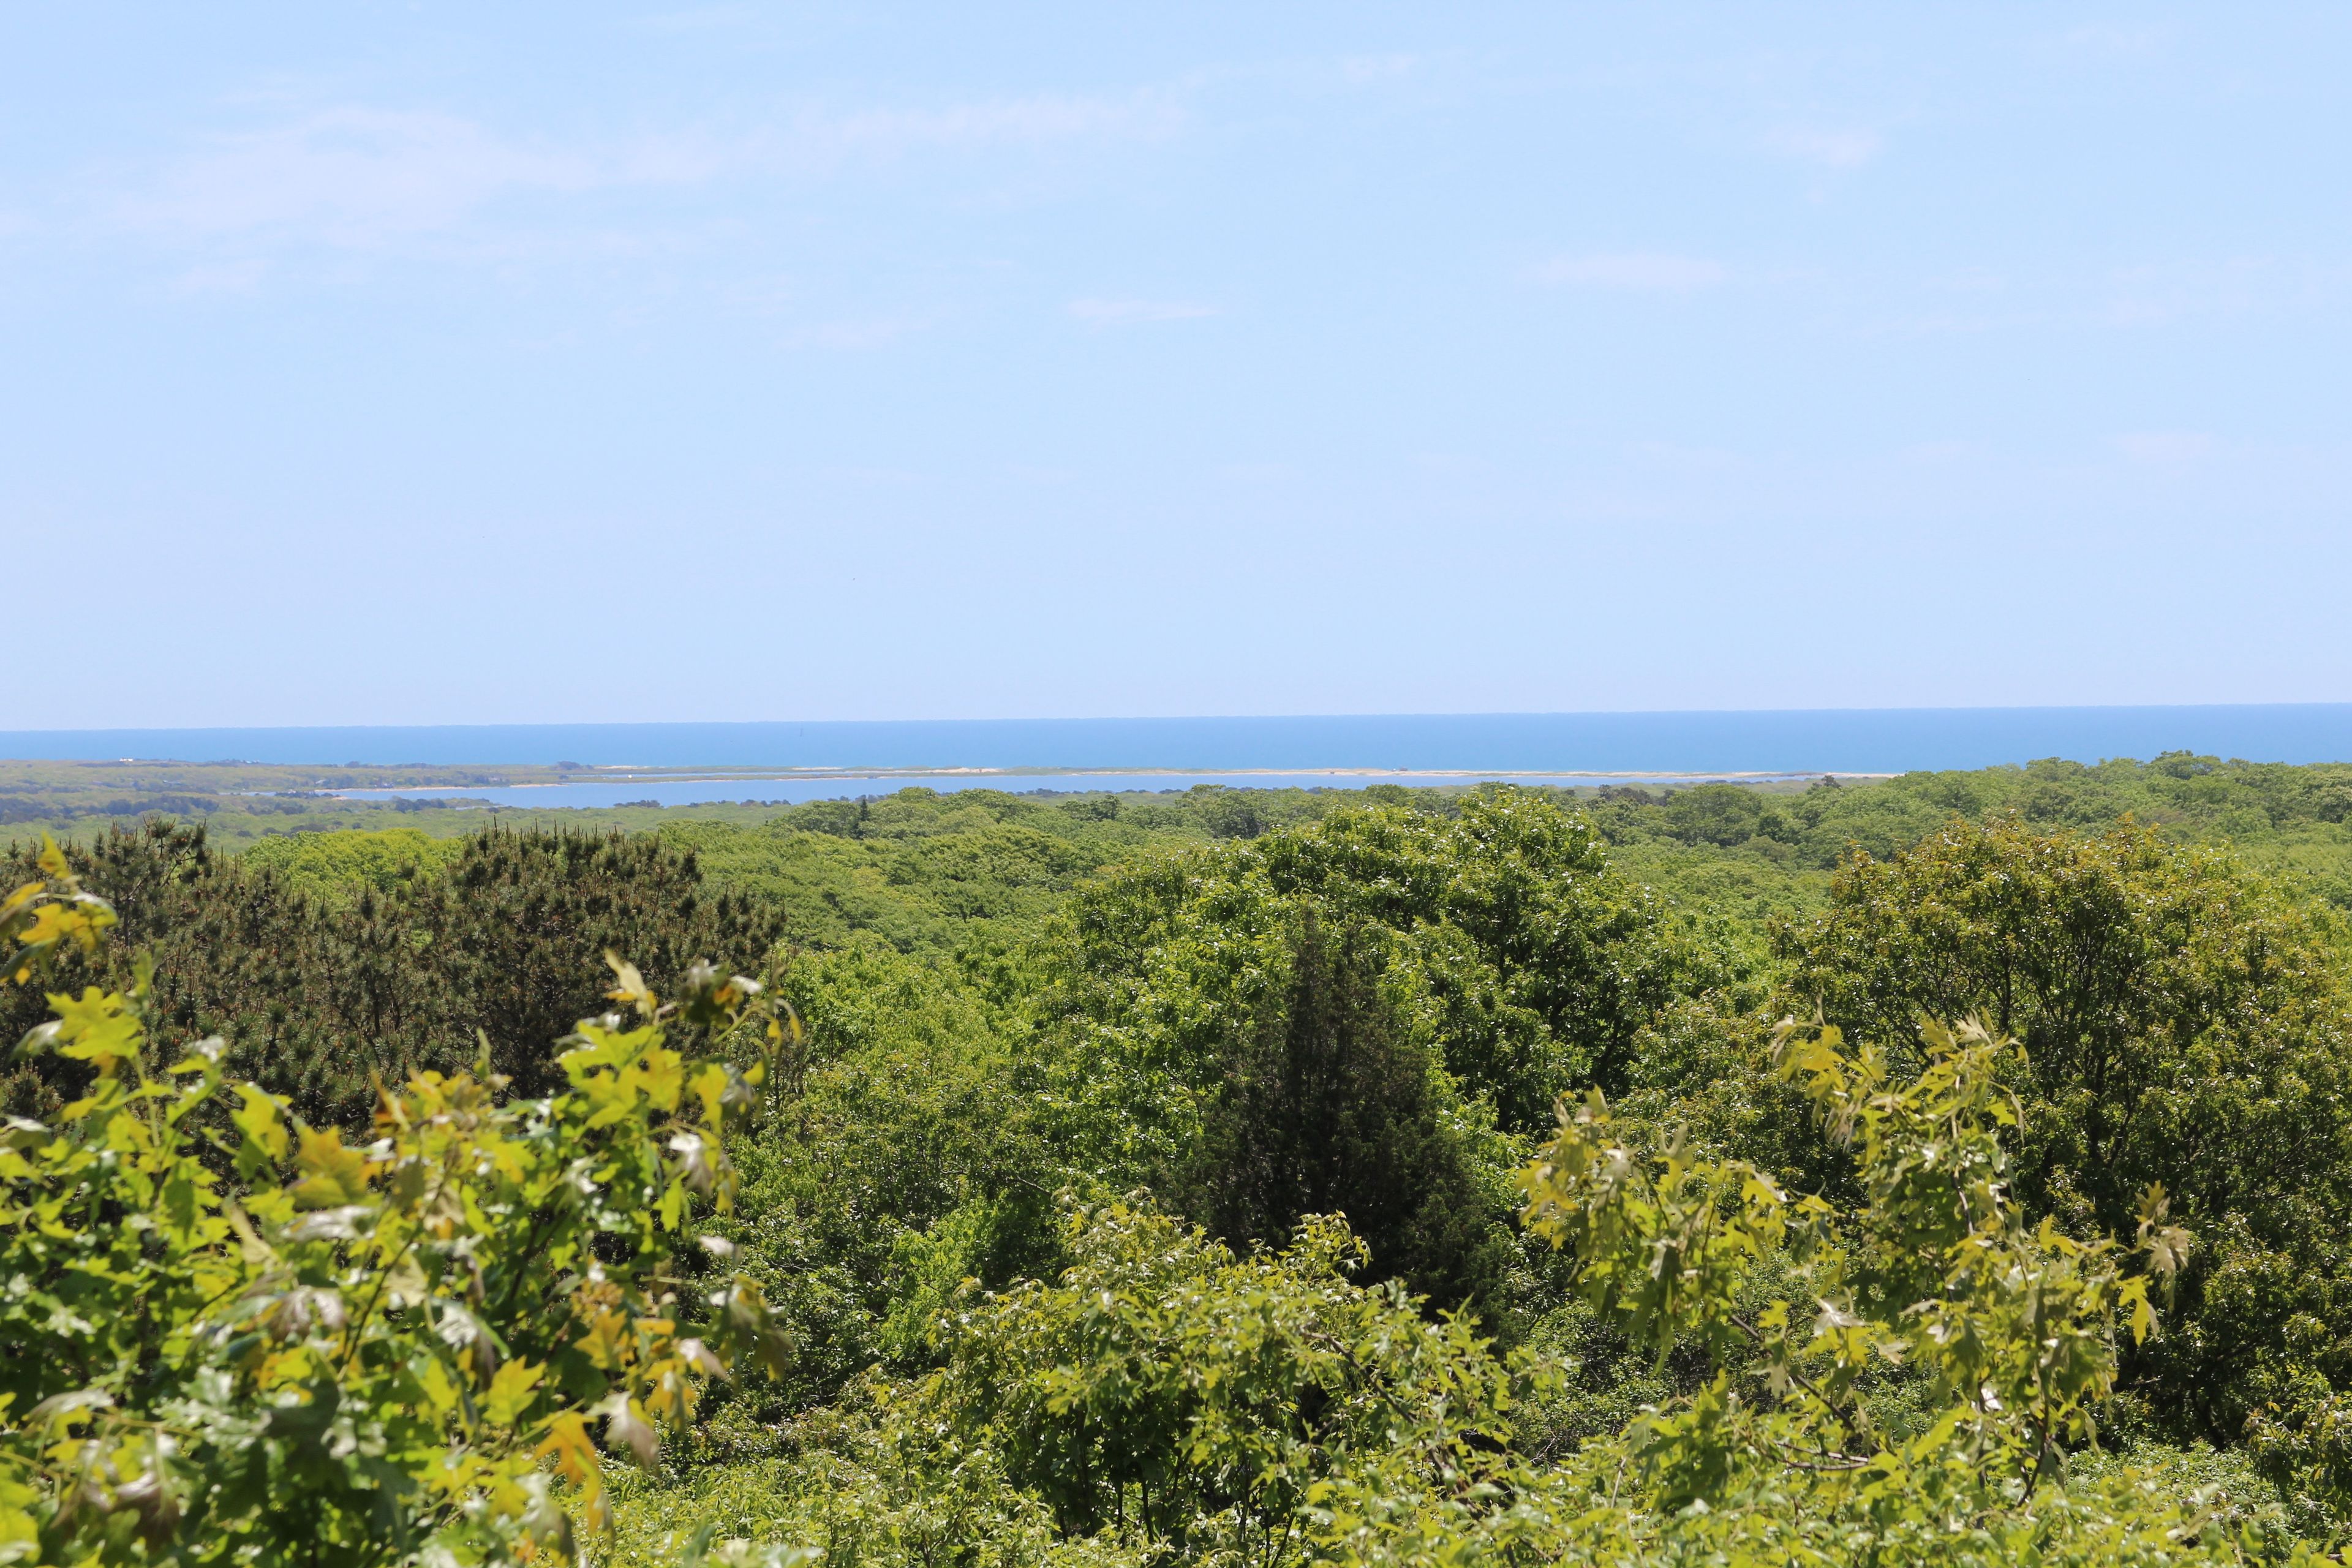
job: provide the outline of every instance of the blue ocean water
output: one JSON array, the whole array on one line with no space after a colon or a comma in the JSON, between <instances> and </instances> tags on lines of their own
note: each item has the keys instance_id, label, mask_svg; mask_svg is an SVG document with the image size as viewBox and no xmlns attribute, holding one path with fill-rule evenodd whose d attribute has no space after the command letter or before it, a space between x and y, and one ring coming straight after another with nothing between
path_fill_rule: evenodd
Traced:
<instances>
[{"instance_id":1,"label":"blue ocean water","mask_svg":"<svg viewBox=\"0 0 2352 1568\"><path fill-rule=\"evenodd\" d=\"M631 763L653 766L1301 770L1337 768L1625 773L1675 772L1880 773L1987 766L2054 756L2086 762L2179 750L2262 762L2352 761L2352 703L2211 706L1011 721L952 721L0 731L0 757L33 759L237 761L291 763Z\"/></svg>"}]
</instances>

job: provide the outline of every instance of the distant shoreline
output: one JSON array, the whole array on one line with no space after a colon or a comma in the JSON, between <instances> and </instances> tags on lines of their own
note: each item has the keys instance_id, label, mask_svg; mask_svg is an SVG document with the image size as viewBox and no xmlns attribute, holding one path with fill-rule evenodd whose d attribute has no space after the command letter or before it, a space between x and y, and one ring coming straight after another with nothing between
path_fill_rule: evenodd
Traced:
<instances>
[{"instance_id":1,"label":"distant shoreline","mask_svg":"<svg viewBox=\"0 0 2352 1568\"><path fill-rule=\"evenodd\" d=\"M614 763L600 764L550 778L515 783L512 788L562 788L572 784L820 782L888 782L945 779L1054 780L1108 776L1170 779L1254 777L1292 779L1314 777L1380 781L1575 780L1604 783L1629 782L1685 783L1696 781L1736 783L1780 782L1830 776L1847 780L1894 777L1891 773L1695 770L1685 771L1336 768L1030 767L1026 768L937 767L675 768ZM441 786L410 785L368 791L372 794L396 794Z\"/></svg>"},{"instance_id":2,"label":"distant shoreline","mask_svg":"<svg viewBox=\"0 0 2352 1568\"><path fill-rule=\"evenodd\" d=\"M2352 762L2352 703L1092 720L853 721L792 722L0 731L0 758L107 763L171 758L320 768L470 766L595 773L685 769L710 774L927 773L1163 773L1610 776L1878 776L1916 771L1965 770L2054 758L2087 763L2179 752L2263 763Z\"/></svg>"},{"instance_id":3,"label":"distant shoreline","mask_svg":"<svg viewBox=\"0 0 2352 1568\"><path fill-rule=\"evenodd\" d=\"M1312 770L1043 769L677 771L599 768L493 784L423 781L332 784L320 790L294 792L356 802L464 805L477 803L513 809L600 808L628 804L674 805L743 801L779 804L878 796L912 787L944 793L992 787L1007 793L1087 795L1185 792L1202 788L1354 790L1384 785L1440 793L1464 791L1487 782L1576 790L1613 786L1670 790L1705 784L1731 784L1768 789L1804 787L1824 775L1757 772L1629 773L1488 770L1316 769ZM1844 775L1855 783L1887 775ZM278 792L248 788L253 796Z\"/></svg>"}]
</instances>

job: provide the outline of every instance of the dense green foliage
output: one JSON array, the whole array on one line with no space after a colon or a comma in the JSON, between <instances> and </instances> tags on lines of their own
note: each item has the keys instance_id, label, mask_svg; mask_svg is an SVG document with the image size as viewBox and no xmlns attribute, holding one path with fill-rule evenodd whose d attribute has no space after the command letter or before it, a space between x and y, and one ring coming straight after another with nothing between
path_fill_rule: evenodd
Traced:
<instances>
[{"instance_id":1,"label":"dense green foliage","mask_svg":"<svg viewBox=\"0 0 2352 1568\"><path fill-rule=\"evenodd\" d=\"M1329 807L1328 798L1302 792L1236 792L1205 787L1164 796L1097 795L1051 800L977 789L946 795L914 787L879 800L814 803L777 812L759 826L688 819L663 826L664 840L691 850L714 879L787 910L793 937L803 945L837 946L869 933L905 952L941 954L1030 931L1084 879L1147 848L1252 837L1278 825L1310 820Z\"/></svg>"},{"instance_id":2,"label":"dense green foliage","mask_svg":"<svg viewBox=\"0 0 2352 1568\"><path fill-rule=\"evenodd\" d=\"M1109 1029L1165 1035L1159 1052L1172 1060L1219 1054L1218 1033L1274 972L1265 950L1282 943L1297 911L1312 911L1330 926L1370 925L1393 935L1393 963L1413 972L1413 1004L1448 1069L1487 1099L1507 1128L1528 1131L1548 1124L1556 1097L1585 1082L1622 1085L1637 1033L1675 990L1678 961L1654 901L1609 871L1602 840L1582 819L1536 795L1501 793L1473 797L1449 816L1382 806L1343 812L1319 823L1206 853L1154 858L1088 889L1074 909L1074 990L1081 1008Z\"/></svg>"},{"instance_id":3,"label":"dense green foliage","mask_svg":"<svg viewBox=\"0 0 2352 1568\"><path fill-rule=\"evenodd\" d=\"M2044 838L2012 826L1954 826L1885 862L1862 857L1841 874L1832 912L1791 936L1790 992L1815 999L1832 1020L1886 1040L1919 1013L1978 1014L2024 1042L2023 1122L2016 1190L2021 1202L2083 1236L2126 1229L2141 1188L2161 1183L2178 1216L2205 1240L2188 1271L2173 1332L2134 1361L2134 1395L2168 1429L2228 1442L2257 1424L2279 1456L2277 1423L2307 1424L2301 1404L2352 1373L2335 1347L2352 1340L2352 1287L2340 1238L2352 1216L2352 1012L2333 920L2295 906L2220 853L2168 847L2145 829L2125 827L2096 838Z\"/></svg>"},{"instance_id":4,"label":"dense green foliage","mask_svg":"<svg viewBox=\"0 0 2352 1568\"><path fill-rule=\"evenodd\" d=\"M1596 814L1612 832L1689 845L1754 846L1794 864L1824 870L1834 867L1852 844L1881 856L1906 847L1957 816L1972 820L2008 815L2042 830L2099 830L2126 816L2181 837L2339 850L2352 843L2352 765L2295 767L2171 753L2147 763L2126 759L2089 765L2053 759L2021 767L1907 774L1875 782L1825 780L1792 796L1715 784L1659 795L1638 789L1604 791Z\"/></svg>"},{"instance_id":5,"label":"dense green foliage","mask_svg":"<svg viewBox=\"0 0 2352 1568\"><path fill-rule=\"evenodd\" d=\"M1423 1296L1447 1304L1495 1304L1501 1287L1489 1223L1492 1205L1478 1179L1475 1148L1454 1124L1459 1117L1401 1006L1387 993L1395 959L1378 928L1359 926L1330 932L1308 910L1283 936L1278 980L1224 1054L1223 1081L1204 1112L1200 1137L1164 1183L1171 1199L1237 1245L1282 1243L1311 1215L1346 1213L1383 1275L1400 1277Z\"/></svg>"},{"instance_id":6,"label":"dense green foliage","mask_svg":"<svg viewBox=\"0 0 2352 1568\"><path fill-rule=\"evenodd\" d=\"M614 994L641 1016L587 1023L558 1061L566 1088L545 1100L502 1096L502 1079L425 1072L379 1098L373 1142L362 1148L288 1114L280 1098L224 1076L222 1042L205 1038L159 1073L145 965L127 991L51 995L56 1017L26 1040L87 1068L89 1089L49 1125L12 1118L0 1157L0 1552L5 1561L274 1564L506 1562L572 1554L573 1504L602 1519L602 1465L587 1426L601 1416L607 1444L650 1466L659 1454L655 1422L687 1428L702 1383L740 1351L776 1361L782 1344L753 1286L698 1268L684 1226L704 1199L725 1210L734 1189L724 1135L757 1100L751 1081L720 1060L683 1057L667 1039L713 1042L741 1028L751 986L698 971L681 1007L664 1007L626 964ZM9 980L34 980L68 951L91 955L114 912L81 890L54 848L0 910Z\"/></svg>"},{"instance_id":7,"label":"dense green foliage","mask_svg":"<svg viewBox=\"0 0 2352 1568\"><path fill-rule=\"evenodd\" d=\"M127 987L134 957L153 966L148 1006L159 1023L187 1036L218 1036L227 1043L226 1070L266 1081L313 1122L363 1127L373 1110L373 1077L396 1082L421 1069L449 1071L472 1064L487 1038L492 1068L530 1095L560 1082L547 1046L600 1008L602 953L633 953L656 986L674 986L697 958L756 968L774 939L774 919L748 900L705 891L693 861L651 839L496 829L461 842L455 856L387 864L383 855L334 857L348 879L322 890L317 856L287 876L275 864L213 854L201 829L160 823L111 833L70 854L76 868L111 900L121 921L118 942L92 960L68 959L56 979L62 987ZM80 1068L47 1061L21 1070L13 1089L19 1109L37 1112L79 1091ZM42 1017L39 996L0 997L0 1032L16 1038Z\"/></svg>"},{"instance_id":8,"label":"dense green foliage","mask_svg":"<svg viewBox=\"0 0 2352 1568\"><path fill-rule=\"evenodd\" d=\"M676 993L705 955L763 976L778 1006L759 1126L727 1137L738 1201L707 1224L791 1345L771 1373L707 1389L656 1473L617 1483L614 1561L740 1560L732 1536L853 1563L2284 1562L2352 1525L2352 1319L2340 1238L2352 1229L2346 1087L2351 773L2172 758L1758 789L1181 792L1154 795L901 795L760 812L642 813L650 833L299 833L230 857L197 831L162 824L84 839L74 864L121 909L111 948L51 955L58 978L132 995L160 1039L222 1036L221 1075L255 1077L313 1129L369 1127L379 1106L369 1079L466 1073L487 1045L509 1109L581 1092L558 1040L604 1008L608 946ZM16 1106L61 1128L93 1069L53 1056L17 1068ZM251 1183L226 1142L210 1179ZM19 1031L45 1010L11 996Z\"/></svg>"}]
</instances>

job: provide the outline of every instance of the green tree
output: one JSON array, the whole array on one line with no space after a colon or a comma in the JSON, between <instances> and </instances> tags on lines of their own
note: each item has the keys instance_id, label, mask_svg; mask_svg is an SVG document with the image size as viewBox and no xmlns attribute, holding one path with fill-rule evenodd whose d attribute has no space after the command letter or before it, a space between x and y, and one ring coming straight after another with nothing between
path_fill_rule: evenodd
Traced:
<instances>
[{"instance_id":1,"label":"green tree","mask_svg":"<svg viewBox=\"0 0 2352 1568\"><path fill-rule=\"evenodd\" d=\"M1671 1142L1658 1148L1627 1141L1595 1091L1525 1175L1530 1224L1573 1254L1588 1297L1661 1350L1685 1340L1705 1346L1721 1371L1697 1393L1654 1410L1549 1474L1528 1474L1486 1507L1417 1499L1395 1479L1346 1497L1347 1557L1362 1562L1543 1561L1613 1563L1834 1562L1848 1563L2238 1561L2276 1550L2260 1535L2230 1535L2144 1482L2110 1491L2065 1485L2069 1451L2095 1436L2097 1413L2116 1385L2116 1337L2155 1332L2151 1288L2170 1278L2189 1243L2149 1192L2130 1253L2104 1238L2077 1240L2025 1216L2005 1192L2014 1047L1976 1026L1927 1026L1916 1076L1898 1077L1873 1046L1849 1049L1836 1029L1788 1024L1780 1032L1780 1070L1813 1101L1827 1134L1854 1160L1857 1201L1848 1207L1786 1194L1766 1171ZM1928 1418L1896 1428L1874 1411L1871 1384L1891 1365L1926 1389Z\"/></svg>"},{"instance_id":2,"label":"green tree","mask_svg":"<svg viewBox=\"0 0 2352 1568\"><path fill-rule=\"evenodd\" d=\"M1408 940L1399 955L1422 972L1436 1043L1449 1069L1465 1088L1489 1100L1506 1130L1531 1132L1548 1127L1557 1097L1589 1083L1622 1088L1641 1031L1672 995L1685 964L1655 900L1611 873L1601 837L1586 818L1538 794L1498 788L1470 796L1453 818L1391 807L1339 809L1320 822L1280 829L1207 853L1157 858L1119 869L1076 899L1071 924L1078 1005L1097 1015L1120 1013L1163 953L1191 944L1207 964L1248 966L1237 956L1271 919L1248 908L1265 895L1317 908L1329 925L1376 924ZM1218 932L1235 940L1220 954Z\"/></svg>"},{"instance_id":3,"label":"green tree","mask_svg":"<svg viewBox=\"0 0 2352 1568\"><path fill-rule=\"evenodd\" d=\"M1427 1053L1383 988L1390 966L1385 933L1361 925L1328 931L1310 909L1286 932L1286 973L1228 1055L1225 1081L1206 1114L1202 1141L1174 1187L1181 1207L1234 1245L1284 1241L1308 1215L1340 1214L1362 1241L1378 1278L1402 1278L1412 1290L1449 1307L1496 1307L1505 1258L1490 1233L1489 1206L1464 1138L1449 1121Z\"/></svg>"},{"instance_id":4,"label":"green tree","mask_svg":"<svg viewBox=\"0 0 2352 1568\"><path fill-rule=\"evenodd\" d=\"M1592 1299L1653 1345L1694 1339L1720 1360L1718 1379L1551 1466L1517 1457L1515 1416L1542 1369L1493 1355L1454 1320L1433 1322L1394 1287L1367 1290L1347 1280L1361 1247L1337 1221L1311 1221L1286 1252L1243 1258L1134 1202L1076 1209L1065 1233L1072 1264L1056 1280L966 1293L940 1320L947 1364L915 1391L887 1403L888 1441L866 1447L829 1495L772 1507L782 1526L820 1550L873 1541L894 1563L929 1521L927 1496L964 1523L963 1551L987 1561L1047 1561L1019 1540L1036 1510L1092 1559L1346 1564L1699 1564L1832 1562L1872 1565L2316 1563L2316 1553L2269 1531L2276 1521L2158 1470L2076 1479L2066 1462L2114 1384L2116 1335L2152 1331L2151 1275L2161 1280L2188 1245L2153 1197L2133 1251L2030 1225L2002 1194L2011 1047L1976 1030L1931 1033L1924 1072L1899 1082L1878 1052L1793 1026L1783 1034L1782 1066L1856 1163L1860 1201L1848 1209L1790 1197L1751 1165L1622 1143L1597 1094L1527 1175L1530 1217L1573 1253ZM1871 1372L1896 1355L1941 1402L1915 1430L1873 1423ZM911 1475L884 1510L872 1507L880 1479ZM975 1482L1003 1489L992 1507L968 1500Z\"/></svg>"},{"instance_id":5,"label":"green tree","mask_svg":"<svg viewBox=\"0 0 2352 1568\"><path fill-rule=\"evenodd\" d=\"M2336 954L2310 918L2220 851L2176 847L2128 825L2099 838L2044 836L2007 821L1979 827L1958 823L1887 861L1858 855L1840 876L1829 913L1789 936L1790 991L1798 1006L1870 1037L1902 1039L1916 1016L1979 1014L2024 1044L2023 1127L2015 1177L2018 1202L2080 1236L2129 1231L2140 1190L2160 1182L2182 1220L2209 1241L2188 1273L2175 1332L2135 1362L2135 1376L2160 1415L2220 1442L2234 1440L2275 1379L2260 1369L2282 1352L2297 1318L2328 1326L2313 1342L2318 1373L2339 1388L2352 1371L2342 1344L2352 1335L2352 1274L2334 1239L2352 1222L2352 1030Z\"/></svg>"},{"instance_id":6,"label":"green tree","mask_svg":"<svg viewBox=\"0 0 2352 1568\"><path fill-rule=\"evenodd\" d=\"M1687 844L1712 844L1727 847L1742 844L1758 835L1765 822L1769 802L1754 790L1727 784L1707 784L1675 790L1668 795L1662 813L1669 835Z\"/></svg>"},{"instance_id":7,"label":"green tree","mask_svg":"<svg viewBox=\"0 0 2352 1568\"><path fill-rule=\"evenodd\" d=\"M668 850L657 838L495 828L465 840L445 871L400 866L328 899L305 893L263 863L213 853L201 828L158 821L110 832L69 856L78 874L121 911L121 942L105 952L65 959L57 978L66 988L128 986L134 954L153 967L147 1007L162 1026L226 1041L228 1070L263 1080L313 1123L364 1127L374 1108L373 1077L397 1082L420 1068L450 1072L469 1066L487 1037L494 1068L524 1093L544 1093L563 1081L549 1043L604 1005L596 976L606 951L637 953L655 985L675 990L697 958L715 955L730 964L758 969L780 931L772 911L704 888L693 855ZM19 1073L13 1086L17 1109L37 1114L76 1095L88 1072L73 1063L47 1062ZM14 1038L40 1021L38 996L0 996L0 1031ZM20 852L16 876L29 874L29 856Z\"/></svg>"},{"instance_id":8,"label":"green tree","mask_svg":"<svg viewBox=\"0 0 2352 1568\"><path fill-rule=\"evenodd\" d=\"M602 1464L589 1426L601 1418L605 1445L649 1467L664 1426L685 1427L705 1380L741 1352L777 1365L783 1351L755 1287L709 1269L690 1238L695 1211L732 1201L727 1129L756 1099L756 1078L670 1045L714 1041L743 1026L755 987L698 969L679 1005L663 1005L625 963L612 997L638 1014L583 1023L560 1064L566 1088L547 1099L499 1101L498 1078L424 1073L380 1097L373 1142L360 1148L289 1114L281 1099L225 1076L222 1042L200 1039L161 1073L153 1068L146 965L128 991L53 995L54 1018L26 1042L86 1068L89 1091L47 1124L14 1117L0 1148L0 1555L9 1561L283 1564L571 1561L573 1505L602 1521ZM78 886L64 857L45 847L37 878L0 903L6 977L22 984L69 951L93 958L114 913Z\"/></svg>"},{"instance_id":9,"label":"green tree","mask_svg":"<svg viewBox=\"0 0 2352 1568\"><path fill-rule=\"evenodd\" d=\"M1380 1453L1428 1475L1499 1448L1507 1433L1508 1375L1455 1318L1431 1323L1395 1286L1364 1289L1346 1277L1364 1260L1360 1245L1338 1220L1311 1221L1284 1252L1241 1257L1146 1207L1122 1203L1071 1212L1066 1236L1074 1264L1054 1283L1034 1282L961 1302L947 1328L948 1362L908 1412L919 1427L950 1434L959 1452L991 1452L1012 1484L1045 1500L1066 1535L1111 1533L1160 1554L1262 1566L1300 1561L1311 1542L1310 1504L1331 1476Z\"/></svg>"},{"instance_id":10,"label":"green tree","mask_svg":"<svg viewBox=\"0 0 2352 1568\"><path fill-rule=\"evenodd\" d=\"M443 876L419 884L403 920L421 952L431 989L446 998L446 1012L432 1025L438 1038L488 1039L493 1062L524 1093L541 1093L562 1080L545 1046L593 1008L586 981L607 951L631 954L653 984L675 989L696 961L711 958L757 970L782 932L772 912L738 896L707 889L694 854L671 851L657 837L496 828L472 836Z\"/></svg>"}]
</instances>

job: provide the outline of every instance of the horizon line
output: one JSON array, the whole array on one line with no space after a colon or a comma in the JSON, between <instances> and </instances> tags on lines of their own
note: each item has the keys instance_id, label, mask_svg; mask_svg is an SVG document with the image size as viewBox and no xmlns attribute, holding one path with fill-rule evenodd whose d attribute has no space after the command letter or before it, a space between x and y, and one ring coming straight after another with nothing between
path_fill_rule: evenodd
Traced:
<instances>
[{"instance_id":1,"label":"horizon line","mask_svg":"<svg viewBox=\"0 0 2352 1568\"><path fill-rule=\"evenodd\" d=\"M0 743L17 737L135 734L191 734L269 732L561 729L783 728L809 726L1225 723L1285 723L1316 721L1576 719L1800 717L1814 715L2147 713L2335 709L2352 710L2352 699L2336 700L1891 705L1749 708L1686 708L1187 714L1148 715L1128 714L971 717L675 720L542 720L304 723L122 724L0 729Z\"/></svg>"},{"instance_id":2,"label":"horizon line","mask_svg":"<svg viewBox=\"0 0 2352 1568\"><path fill-rule=\"evenodd\" d=\"M554 767L619 763L667 767L1026 768L1105 772L1145 768L1195 772L1369 768L1403 772L1467 769L1525 773L1895 773L1971 768L2053 758L2085 763L2178 753L2273 763L2352 762L2352 703L2044 706L2022 708L1633 710L1568 713L1270 715L1107 719L778 721L143 729L0 732L0 758L95 763L235 759L258 765Z\"/></svg>"}]
</instances>

